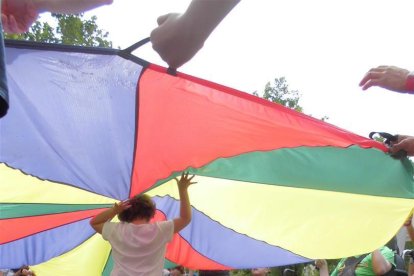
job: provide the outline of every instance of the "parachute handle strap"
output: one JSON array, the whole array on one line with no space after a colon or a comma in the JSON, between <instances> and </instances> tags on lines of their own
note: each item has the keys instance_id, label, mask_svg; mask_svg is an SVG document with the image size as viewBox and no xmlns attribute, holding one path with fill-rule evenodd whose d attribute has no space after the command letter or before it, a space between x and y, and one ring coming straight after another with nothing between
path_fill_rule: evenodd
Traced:
<instances>
[{"instance_id":1,"label":"parachute handle strap","mask_svg":"<svg viewBox=\"0 0 414 276\"><path fill-rule=\"evenodd\" d=\"M177 76L177 70L175 68L169 67L168 66L167 73L173 76Z\"/></svg>"},{"instance_id":2,"label":"parachute handle strap","mask_svg":"<svg viewBox=\"0 0 414 276\"><path fill-rule=\"evenodd\" d=\"M374 135L377 134L386 140L383 141L385 142L383 143L389 147L389 148L392 147L392 142L397 142L398 140L398 135L393 135L389 133L385 132L372 132L368 135L370 139L374 139ZM405 157L407 157L407 152L404 150L399 150L398 152L391 154L391 156L397 159L401 159Z\"/></svg>"},{"instance_id":3,"label":"parachute handle strap","mask_svg":"<svg viewBox=\"0 0 414 276\"><path fill-rule=\"evenodd\" d=\"M146 44L150 41L150 37L146 37L148 38L143 39L132 45L120 51L121 53L130 54L137 49L142 46Z\"/></svg>"},{"instance_id":4,"label":"parachute handle strap","mask_svg":"<svg viewBox=\"0 0 414 276\"><path fill-rule=\"evenodd\" d=\"M372 132L369 134L369 138L372 139L374 139L374 135L377 134L383 138L385 139L384 142L386 145L391 146L391 142L397 142L398 140L398 135L393 135L389 133L385 132Z\"/></svg>"},{"instance_id":5,"label":"parachute handle strap","mask_svg":"<svg viewBox=\"0 0 414 276\"><path fill-rule=\"evenodd\" d=\"M143 39L136 43L120 51L121 55L131 55L133 51L134 51L140 47L150 42L150 37L146 37L148 38ZM177 72L175 68L170 67L167 69L167 73L173 76L177 76Z\"/></svg>"}]
</instances>

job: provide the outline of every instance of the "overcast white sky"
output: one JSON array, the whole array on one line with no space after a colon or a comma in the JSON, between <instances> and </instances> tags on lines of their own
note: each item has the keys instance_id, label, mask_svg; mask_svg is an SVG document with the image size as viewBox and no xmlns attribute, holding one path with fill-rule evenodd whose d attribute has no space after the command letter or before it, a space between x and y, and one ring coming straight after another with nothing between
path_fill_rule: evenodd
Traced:
<instances>
[{"instance_id":1,"label":"overcast white sky","mask_svg":"<svg viewBox=\"0 0 414 276\"><path fill-rule=\"evenodd\" d=\"M380 65L394 65L414 71L414 2L408 0L242 0L215 30L197 56L181 68L180 71L250 93L256 90L262 91L266 83L277 77L286 77L291 89L298 89L302 95L300 103L306 113L318 118L328 115L330 123L364 136L372 130L414 135L414 96L397 94L378 88L372 88L364 93L358 86L359 81L370 68ZM113 5L97 9L88 13L97 15L99 27L108 31L115 47L125 48L142 39L149 36L152 29L156 27L156 17L169 12L183 12L191 0L114 0ZM136 55L151 62L165 66L149 45L135 52ZM224 0L204 0L208 1L226 1Z\"/></svg>"}]
</instances>

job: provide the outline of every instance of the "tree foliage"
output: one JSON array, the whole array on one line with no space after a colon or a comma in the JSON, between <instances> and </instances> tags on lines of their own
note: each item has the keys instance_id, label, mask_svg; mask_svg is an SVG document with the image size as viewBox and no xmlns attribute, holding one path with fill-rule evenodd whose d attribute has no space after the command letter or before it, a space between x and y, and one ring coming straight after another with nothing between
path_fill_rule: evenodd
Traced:
<instances>
[{"instance_id":1,"label":"tree foliage","mask_svg":"<svg viewBox=\"0 0 414 276\"><path fill-rule=\"evenodd\" d=\"M269 81L266 85L262 97L263 98L272 102L281 104L287 107L295 110L299 112L303 111L302 107L299 105L300 95L299 90L293 90L289 89L289 86L284 76L279 78L275 78L273 82L273 86ZM257 92L253 92L254 95L259 96Z\"/></svg>"},{"instance_id":2,"label":"tree foliage","mask_svg":"<svg viewBox=\"0 0 414 276\"><path fill-rule=\"evenodd\" d=\"M95 47L112 47L112 42L108 40L109 33L99 28L97 24L97 17L93 16L90 18L84 18L84 14L73 15L53 14L52 15L53 22L48 22L36 21L28 32L21 34L5 34L5 38L10 39L26 40L31 41L51 43L57 43L71 45ZM56 28L52 26L56 24Z\"/></svg>"},{"instance_id":3,"label":"tree foliage","mask_svg":"<svg viewBox=\"0 0 414 276\"><path fill-rule=\"evenodd\" d=\"M301 94L300 94L298 90L291 90L284 76L279 78L275 78L273 82L273 86L269 81L266 85L262 96L261 97L272 102L281 104L287 107L299 112L303 112L303 108L299 104ZM319 120L326 121L330 118L328 116L324 116ZM256 90L252 95L259 96Z\"/></svg>"}]
</instances>

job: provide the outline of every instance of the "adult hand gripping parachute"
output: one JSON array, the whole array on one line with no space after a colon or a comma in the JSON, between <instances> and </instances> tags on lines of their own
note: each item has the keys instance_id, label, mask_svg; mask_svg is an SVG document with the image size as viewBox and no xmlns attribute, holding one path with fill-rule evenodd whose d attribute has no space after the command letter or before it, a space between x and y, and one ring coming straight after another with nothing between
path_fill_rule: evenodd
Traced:
<instances>
[{"instance_id":1,"label":"adult hand gripping parachute","mask_svg":"<svg viewBox=\"0 0 414 276\"><path fill-rule=\"evenodd\" d=\"M190 225L174 237L167 250L166 260L196 269L225 269L278 266L304 262L318 258L336 258L369 252L386 243L397 231L411 211L414 197L411 163L406 159L398 160L390 157L382 144L248 94L182 73L168 74L165 68L144 61L124 51L8 41L6 52L11 101L10 113L0 121L0 268L13 268L25 264L31 265L39 275L109 275L112 264L110 245L88 225L90 218L115 202L144 191L152 196L157 206L156 220L175 218L179 211L178 192L173 178L185 170L195 175L198 183L189 188L194 218Z\"/></svg>"}]
</instances>

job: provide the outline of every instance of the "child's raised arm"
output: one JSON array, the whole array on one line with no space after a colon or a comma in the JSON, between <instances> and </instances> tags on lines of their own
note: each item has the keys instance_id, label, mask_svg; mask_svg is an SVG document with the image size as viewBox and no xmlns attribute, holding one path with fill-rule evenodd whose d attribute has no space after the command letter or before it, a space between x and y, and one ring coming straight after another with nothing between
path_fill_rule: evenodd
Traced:
<instances>
[{"instance_id":1,"label":"child's raised arm","mask_svg":"<svg viewBox=\"0 0 414 276\"><path fill-rule=\"evenodd\" d=\"M192 184L197 183L195 182L191 182L191 181L194 177L194 175L189 177L189 176L188 172L183 172L180 179L175 178L179 190L180 202L180 217L175 219L174 220L174 233L176 233L183 229L185 227L190 223L192 217L191 208L188 192L188 187Z\"/></svg>"}]
</instances>

